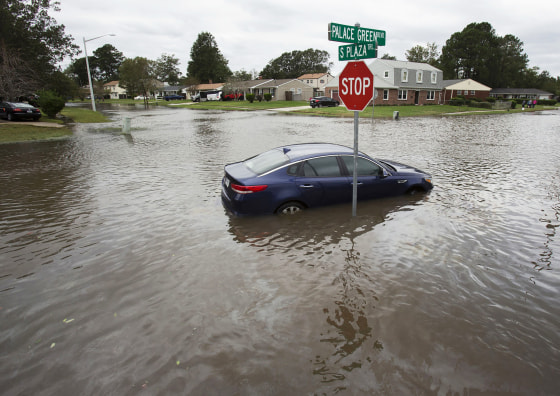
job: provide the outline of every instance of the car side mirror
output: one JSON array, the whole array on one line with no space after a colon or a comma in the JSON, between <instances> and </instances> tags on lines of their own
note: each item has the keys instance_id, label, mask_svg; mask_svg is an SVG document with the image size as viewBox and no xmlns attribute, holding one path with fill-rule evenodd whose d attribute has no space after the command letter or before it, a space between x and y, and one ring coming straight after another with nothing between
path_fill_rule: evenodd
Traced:
<instances>
[{"instance_id":1,"label":"car side mirror","mask_svg":"<svg viewBox=\"0 0 560 396\"><path fill-rule=\"evenodd\" d=\"M382 168L382 172L381 170L380 175L381 178L385 178L389 176L391 176L391 175L386 169Z\"/></svg>"}]
</instances>

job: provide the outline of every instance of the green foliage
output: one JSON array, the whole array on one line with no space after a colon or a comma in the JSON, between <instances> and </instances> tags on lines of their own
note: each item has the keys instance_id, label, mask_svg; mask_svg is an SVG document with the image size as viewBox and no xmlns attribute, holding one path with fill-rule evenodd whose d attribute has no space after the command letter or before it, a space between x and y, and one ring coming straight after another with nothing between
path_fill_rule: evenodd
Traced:
<instances>
[{"instance_id":1,"label":"green foliage","mask_svg":"<svg viewBox=\"0 0 560 396\"><path fill-rule=\"evenodd\" d=\"M25 92L33 92L49 74L56 70L57 63L63 60L65 56L73 56L79 52L79 47L73 43L72 37L64 33L64 25L58 25L55 19L48 15L50 11L59 11L59 2L48 0L3 0L0 4L0 97L14 97Z\"/></svg>"},{"instance_id":2,"label":"green foliage","mask_svg":"<svg viewBox=\"0 0 560 396\"><path fill-rule=\"evenodd\" d=\"M435 42L431 43L427 43L425 47L418 45L405 52L407 60L411 62L426 63L436 67L438 66L438 60L439 56L438 47Z\"/></svg>"},{"instance_id":3,"label":"green foliage","mask_svg":"<svg viewBox=\"0 0 560 396\"><path fill-rule=\"evenodd\" d=\"M146 95L155 88L155 81L152 68L152 62L145 58L141 57L137 57L133 59L125 59L119 69L120 78L119 85L125 88L130 96L139 93Z\"/></svg>"},{"instance_id":4,"label":"green foliage","mask_svg":"<svg viewBox=\"0 0 560 396\"><path fill-rule=\"evenodd\" d=\"M175 85L179 84L179 80L182 74L179 69L179 59L173 55L163 54L157 59L154 65L154 72L155 76L159 81L166 82L170 85Z\"/></svg>"},{"instance_id":5,"label":"green foliage","mask_svg":"<svg viewBox=\"0 0 560 396\"><path fill-rule=\"evenodd\" d=\"M54 92L52 91L44 90L39 92L39 96L38 103L43 113L47 114L48 118L55 118L58 113L65 107L65 100Z\"/></svg>"},{"instance_id":6,"label":"green foliage","mask_svg":"<svg viewBox=\"0 0 560 396\"><path fill-rule=\"evenodd\" d=\"M272 94L268 93L266 93L262 96L264 96L264 100L267 102L270 102L272 99Z\"/></svg>"},{"instance_id":7,"label":"green foliage","mask_svg":"<svg viewBox=\"0 0 560 396\"><path fill-rule=\"evenodd\" d=\"M515 109L517 104L518 103L514 100L512 100L511 103L511 109Z\"/></svg>"},{"instance_id":8,"label":"green foliage","mask_svg":"<svg viewBox=\"0 0 560 396\"><path fill-rule=\"evenodd\" d=\"M112 81L119 80L119 75L118 71L120 66L125 59L122 52L118 51L115 47L110 44L106 44L92 52L94 57L89 57L90 66L93 66L92 76L95 76L95 79L99 79L106 83Z\"/></svg>"},{"instance_id":9,"label":"green foliage","mask_svg":"<svg viewBox=\"0 0 560 396\"><path fill-rule=\"evenodd\" d=\"M444 72L444 79L471 78L483 84L494 87L516 86L523 70L527 67L528 61L527 55L523 53L523 43L513 35L507 35L503 37L497 36L493 27L487 22L468 24L462 31L452 34L443 47L440 59L440 65Z\"/></svg>"},{"instance_id":10,"label":"green foliage","mask_svg":"<svg viewBox=\"0 0 560 396\"><path fill-rule=\"evenodd\" d=\"M188 76L196 79L202 83L219 82L226 82L232 73L228 66L228 62L221 53L212 34L205 32L201 32L191 48L190 57L191 59L188 64L187 70Z\"/></svg>"},{"instance_id":11,"label":"green foliage","mask_svg":"<svg viewBox=\"0 0 560 396\"><path fill-rule=\"evenodd\" d=\"M332 62L329 62L330 55L327 51L315 50L310 48L304 51L299 51L285 52L279 57L270 61L260 73L261 77L266 78L281 79L296 78L304 74L313 73L327 73L332 66Z\"/></svg>"},{"instance_id":12,"label":"green foliage","mask_svg":"<svg viewBox=\"0 0 560 396\"><path fill-rule=\"evenodd\" d=\"M250 103L253 103L255 99L255 94L248 94L247 93L246 98Z\"/></svg>"}]
</instances>

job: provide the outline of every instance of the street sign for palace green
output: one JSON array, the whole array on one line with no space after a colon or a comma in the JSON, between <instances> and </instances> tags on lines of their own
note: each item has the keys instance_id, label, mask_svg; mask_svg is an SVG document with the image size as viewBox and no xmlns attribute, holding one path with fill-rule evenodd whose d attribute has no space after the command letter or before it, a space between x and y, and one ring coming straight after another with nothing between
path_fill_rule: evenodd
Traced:
<instances>
[{"instance_id":1,"label":"street sign for palace green","mask_svg":"<svg viewBox=\"0 0 560 396\"><path fill-rule=\"evenodd\" d=\"M374 43L369 43L367 44L352 44L339 46L338 51L338 57L339 61L346 61L364 59L377 58L377 49Z\"/></svg>"},{"instance_id":2,"label":"street sign for palace green","mask_svg":"<svg viewBox=\"0 0 560 396\"><path fill-rule=\"evenodd\" d=\"M386 33L385 31L346 25L335 23L329 23L328 28L328 37L330 41L358 44L373 44L379 46L385 46L385 41Z\"/></svg>"}]
</instances>

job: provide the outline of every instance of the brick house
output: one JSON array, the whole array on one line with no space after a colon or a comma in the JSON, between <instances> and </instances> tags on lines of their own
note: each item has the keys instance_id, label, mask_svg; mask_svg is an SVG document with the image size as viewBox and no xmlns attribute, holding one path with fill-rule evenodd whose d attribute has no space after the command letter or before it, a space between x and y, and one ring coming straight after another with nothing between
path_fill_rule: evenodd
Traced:
<instances>
[{"instance_id":1,"label":"brick house","mask_svg":"<svg viewBox=\"0 0 560 396\"><path fill-rule=\"evenodd\" d=\"M428 64L412 62L381 59L374 59L368 66L374 76L374 87L377 91L378 95L375 101L375 105L412 105L443 104L443 71ZM329 83L328 82L325 92L326 96L332 97L338 99L338 76Z\"/></svg>"},{"instance_id":2,"label":"brick house","mask_svg":"<svg viewBox=\"0 0 560 396\"><path fill-rule=\"evenodd\" d=\"M468 99L476 98L485 101L490 95L491 88L475 81L471 79L458 79L454 80L443 80L443 86L444 88L443 93L444 103L447 103L451 99L460 95Z\"/></svg>"}]
</instances>

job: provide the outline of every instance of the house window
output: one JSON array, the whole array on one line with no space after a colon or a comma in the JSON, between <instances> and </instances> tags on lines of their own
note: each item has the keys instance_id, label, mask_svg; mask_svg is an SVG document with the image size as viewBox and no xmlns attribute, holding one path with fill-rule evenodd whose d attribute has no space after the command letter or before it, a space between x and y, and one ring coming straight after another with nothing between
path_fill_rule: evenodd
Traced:
<instances>
[{"instance_id":1,"label":"house window","mask_svg":"<svg viewBox=\"0 0 560 396\"><path fill-rule=\"evenodd\" d=\"M398 100L407 100L407 90L398 90Z\"/></svg>"},{"instance_id":2,"label":"house window","mask_svg":"<svg viewBox=\"0 0 560 396\"><path fill-rule=\"evenodd\" d=\"M408 80L408 70L404 69L401 72L401 82L407 82Z\"/></svg>"},{"instance_id":3,"label":"house window","mask_svg":"<svg viewBox=\"0 0 560 396\"><path fill-rule=\"evenodd\" d=\"M297 94L301 94L302 93L302 89L301 88L297 88Z\"/></svg>"},{"instance_id":4,"label":"house window","mask_svg":"<svg viewBox=\"0 0 560 396\"><path fill-rule=\"evenodd\" d=\"M470 95L474 95L473 96L477 93L473 90L471 90L470 93Z\"/></svg>"},{"instance_id":5,"label":"house window","mask_svg":"<svg viewBox=\"0 0 560 396\"><path fill-rule=\"evenodd\" d=\"M384 74L384 78L389 78L389 71L385 71Z\"/></svg>"},{"instance_id":6,"label":"house window","mask_svg":"<svg viewBox=\"0 0 560 396\"><path fill-rule=\"evenodd\" d=\"M322 79L320 81L321 85L322 84L326 81Z\"/></svg>"},{"instance_id":7,"label":"house window","mask_svg":"<svg viewBox=\"0 0 560 396\"><path fill-rule=\"evenodd\" d=\"M457 95L462 95L462 90L457 90Z\"/></svg>"},{"instance_id":8,"label":"house window","mask_svg":"<svg viewBox=\"0 0 560 396\"><path fill-rule=\"evenodd\" d=\"M435 98L435 91L427 91L427 100L434 100Z\"/></svg>"},{"instance_id":9,"label":"house window","mask_svg":"<svg viewBox=\"0 0 560 396\"><path fill-rule=\"evenodd\" d=\"M431 80L432 84L436 84L437 82L437 73L435 72L431 72Z\"/></svg>"},{"instance_id":10,"label":"house window","mask_svg":"<svg viewBox=\"0 0 560 396\"><path fill-rule=\"evenodd\" d=\"M389 98L389 90L387 89L386 88L383 92L383 100L388 100Z\"/></svg>"},{"instance_id":11,"label":"house window","mask_svg":"<svg viewBox=\"0 0 560 396\"><path fill-rule=\"evenodd\" d=\"M423 72L421 71L417 71L416 74L416 82L418 83L422 83L423 81Z\"/></svg>"}]
</instances>

